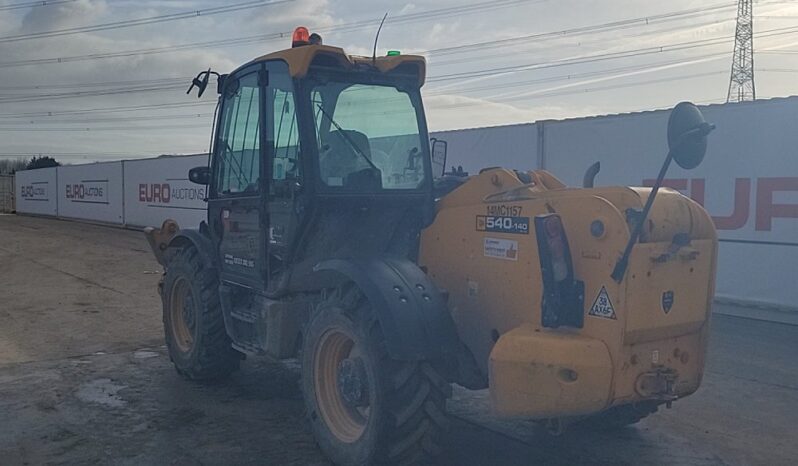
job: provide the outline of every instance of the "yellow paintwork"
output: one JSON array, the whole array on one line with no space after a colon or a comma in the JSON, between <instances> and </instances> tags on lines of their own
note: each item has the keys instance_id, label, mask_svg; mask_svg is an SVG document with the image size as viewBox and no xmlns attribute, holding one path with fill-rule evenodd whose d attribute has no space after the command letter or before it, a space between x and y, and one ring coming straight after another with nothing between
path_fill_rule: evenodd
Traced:
<instances>
[{"instance_id":1,"label":"yellow paintwork","mask_svg":"<svg viewBox=\"0 0 798 466\"><path fill-rule=\"evenodd\" d=\"M439 202L436 221L422 233L420 261L437 285L450 292L449 306L463 343L471 350L480 369L489 376L491 395L497 415L541 418L585 415L616 405L655 397L641 380L649 374L663 372L673 379L674 393L682 397L696 390L701 380L715 273L717 238L711 219L701 206L673 190L662 189L656 198L640 241L633 250L625 278L619 285L609 277L631 234L625 215L627 208L641 209L651 189L618 187L567 189L548 172L530 172L533 182L525 185L511 170L493 169L473 177ZM585 320L583 328L544 329L541 324L541 276L533 217L551 212L560 213L568 237L576 278L585 282ZM477 216L488 215L491 208L503 211L521 209L517 217L529 217L529 234L486 232L477 230ZM484 238L517 242L517 250L504 259L486 256ZM615 320L587 315L603 286L617 314ZM692 242L669 255L672 239L676 233L688 233ZM591 236L590 224L600 219L606 227L600 238ZM673 306L666 314L661 301L665 291L674 291ZM577 380L564 380L561 375L572 370Z\"/></svg>"},{"instance_id":2,"label":"yellow paintwork","mask_svg":"<svg viewBox=\"0 0 798 466\"><path fill-rule=\"evenodd\" d=\"M490 373L492 405L496 413L505 417L531 417L550 418L562 416L566 413L571 415L593 413L605 408L610 395L613 371L609 351L602 341L574 333L565 338L553 333L541 332L533 325L527 323L513 329L500 338L491 353ZM570 362L567 368L562 365L563 360Z\"/></svg>"},{"instance_id":3,"label":"yellow paintwork","mask_svg":"<svg viewBox=\"0 0 798 466\"><path fill-rule=\"evenodd\" d=\"M377 58L347 55L342 48L323 45L306 45L298 47L286 49L267 54L257 58L250 63L272 60L283 60L288 64L290 75L295 78L304 78L314 60L324 60L323 66L332 65L343 69L350 70L363 65L376 67L379 71L386 73L396 70L404 65L404 72L417 77L419 86L422 86L425 80L426 62L424 56L412 55L382 56Z\"/></svg>"}]
</instances>

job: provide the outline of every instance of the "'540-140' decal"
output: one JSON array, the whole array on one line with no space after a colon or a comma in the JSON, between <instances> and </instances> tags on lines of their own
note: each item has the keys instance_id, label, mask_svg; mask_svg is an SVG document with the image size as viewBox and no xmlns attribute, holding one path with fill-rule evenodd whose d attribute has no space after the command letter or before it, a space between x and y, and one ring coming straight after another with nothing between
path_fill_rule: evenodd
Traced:
<instances>
[{"instance_id":1,"label":"'540-140' decal","mask_svg":"<svg viewBox=\"0 0 798 466\"><path fill-rule=\"evenodd\" d=\"M523 234L529 234L529 217L477 215L476 219L476 230L481 231L502 233Z\"/></svg>"}]
</instances>

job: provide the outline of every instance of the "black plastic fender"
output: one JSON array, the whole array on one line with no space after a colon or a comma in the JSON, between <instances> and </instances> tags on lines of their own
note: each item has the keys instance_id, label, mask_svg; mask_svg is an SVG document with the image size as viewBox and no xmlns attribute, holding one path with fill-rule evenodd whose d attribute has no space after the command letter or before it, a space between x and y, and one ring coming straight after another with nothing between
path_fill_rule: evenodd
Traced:
<instances>
[{"instance_id":1,"label":"black plastic fender","mask_svg":"<svg viewBox=\"0 0 798 466\"><path fill-rule=\"evenodd\" d=\"M184 247L187 245L191 245L196 248L200 256L205 267L212 268L216 268L216 262L213 253L214 249L213 244L210 238L199 231L199 229L180 229L170 240L168 244L168 248L177 247Z\"/></svg>"},{"instance_id":2,"label":"black plastic fender","mask_svg":"<svg viewBox=\"0 0 798 466\"><path fill-rule=\"evenodd\" d=\"M380 257L365 259L334 259L323 261L314 267L315 272L334 271L343 275L356 284L366 296L381 326L386 342L387 349L391 357L398 360L430 360L455 358L459 347L459 341L454 322L446 307L446 299L425 273L414 263L406 259Z\"/></svg>"}]
</instances>

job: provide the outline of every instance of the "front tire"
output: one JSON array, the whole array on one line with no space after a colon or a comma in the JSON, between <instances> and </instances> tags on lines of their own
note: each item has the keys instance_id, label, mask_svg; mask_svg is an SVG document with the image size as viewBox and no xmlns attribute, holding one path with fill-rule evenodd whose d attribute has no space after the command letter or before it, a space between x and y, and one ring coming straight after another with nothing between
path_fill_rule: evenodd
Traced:
<instances>
[{"instance_id":1,"label":"front tire","mask_svg":"<svg viewBox=\"0 0 798 466\"><path fill-rule=\"evenodd\" d=\"M178 373L191 380L211 380L223 378L238 369L242 354L233 349L225 328L218 292L218 282L214 270L205 267L195 247L188 246L177 251L168 265L163 285L163 319L166 342L170 357Z\"/></svg>"},{"instance_id":2,"label":"front tire","mask_svg":"<svg viewBox=\"0 0 798 466\"><path fill-rule=\"evenodd\" d=\"M450 385L426 362L392 360L387 353L382 332L367 302L355 287L335 292L320 304L305 333L302 359L303 389L308 415L316 438L324 453L337 464L356 465L379 463L419 464L431 461L438 452L438 444L446 427L445 403L451 392Z\"/></svg>"}]
</instances>

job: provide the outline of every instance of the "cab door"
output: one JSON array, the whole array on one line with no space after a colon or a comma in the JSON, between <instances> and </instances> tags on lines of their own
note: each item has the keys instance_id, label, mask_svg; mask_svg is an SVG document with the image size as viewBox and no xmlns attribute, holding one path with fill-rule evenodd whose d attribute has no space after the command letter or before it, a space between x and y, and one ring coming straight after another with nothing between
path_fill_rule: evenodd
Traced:
<instances>
[{"instance_id":1,"label":"cab door","mask_svg":"<svg viewBox=\"0 0 798 466\"><path fill-rule=\"evenodd\" d=\"M263 66L259 64L241 70L225 79L213 160L213 181L209 202L209 222L212 233L217 243L222 281L260 290L266 287L266 248L265 233L267 220L261 200L262 191L267 184L262 183L263 161L262 126L263 93L261 83L264 78Z\"/></svg>"},{"instance_id":2,"label":"cab door","mask_svg":"<svg viewBox=\"0 0 798 466\"><path fill-rule=\"evenodd\" d=\"M291 267L293 250L297 236L300 213L303 209L303 202L306 196L304 188L302 151L300 147L299 124L293 81L290 76L287 63L281 61L270 61L265 64L268 82L264 89L265 99L266 151L269 168L268 217L269 217L268 246L269 275L273 284Z\"/></svg>"}]
</instances>

